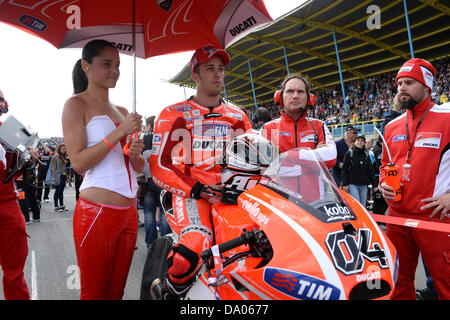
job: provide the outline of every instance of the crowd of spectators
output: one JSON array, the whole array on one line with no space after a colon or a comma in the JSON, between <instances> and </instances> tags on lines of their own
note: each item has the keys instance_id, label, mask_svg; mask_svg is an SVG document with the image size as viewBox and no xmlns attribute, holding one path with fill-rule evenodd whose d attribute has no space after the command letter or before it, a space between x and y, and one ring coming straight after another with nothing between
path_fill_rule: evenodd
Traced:
<instances>
[{"instance_id":1,"label":"crowd of spectators","mask_svg":"<svg viewBox=\"0 0 450 320\"><path fill-rule=\"evenodd\" d=\"M344 83L345 96L345 104L341 91L341 86L338 85L321 90L310 90L316 95L316 101L315 108L309 111L309 116L324 121L328 125L351 123L383 119L389 112L392 106L392 102L397 90L397 86L395 82L396 72L372 76L371 78ZM449 64L447 58L433 63L436 69L436 75L432 97L437 104L448 102L449 92ZM261 105L269 109L272 119L277 119L280 115L280 108L272 103ZM251 115L254 109L252 105L246 110Z\"/></svg>"}]
</instances>

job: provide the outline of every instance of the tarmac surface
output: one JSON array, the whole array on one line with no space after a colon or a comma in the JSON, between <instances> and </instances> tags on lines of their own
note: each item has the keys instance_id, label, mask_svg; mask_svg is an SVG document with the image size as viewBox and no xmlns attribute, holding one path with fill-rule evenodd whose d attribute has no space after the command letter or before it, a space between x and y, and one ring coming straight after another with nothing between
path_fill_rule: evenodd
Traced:
<instances>
[{"instance_id":1,"label":"tarmac surface","mask_svg":"<svg viewBox=\"0 0 450 320\"><path fill-rule=\"evenodd\" d=\"M27 227L29 252L24 270L25 276L29 289L31 300L78 300L80 295L78 272L73 236L73 227L72 223L73 211L76 203L74 187L67 186L64 193L64 202L69 211L59 212L54 212L53 205L53 190L50 191L50 203L42 203L40 222L31 222ZM144 240L145 235L144 228L140 227L138 231L137 247L135 251L124 294L123 300L139 300L142 274L147 252ZM421 289L425 287L425 276L421 262L419 262L416 275L416 288ZM139 220L144 222L143 211L139 208ZM0 290L0 300L4 300L3 290ZM3 273L0 269L0 279Z\"/></svg>"}]
</instances>

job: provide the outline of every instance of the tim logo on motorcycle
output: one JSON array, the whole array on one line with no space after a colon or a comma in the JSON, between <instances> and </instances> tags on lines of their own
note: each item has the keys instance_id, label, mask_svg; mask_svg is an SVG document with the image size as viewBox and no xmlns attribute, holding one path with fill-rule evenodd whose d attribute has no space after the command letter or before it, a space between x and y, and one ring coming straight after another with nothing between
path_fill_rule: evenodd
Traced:
<instances>
[{"instance_id":1,"label":"tim logo on motorcycle","mask_svg":"<svg viewBox=\"0 0 450 320\"><path fill-rule=\"evenodd\" d=\"M281 292L293 297L293 298L305 300L334 300L339 299L340 293L339 289L331 284L322 280L303 274L287 270L272 268L266 268L264 274L264 281L274 288Z\"/></svg>"}]
</instances>

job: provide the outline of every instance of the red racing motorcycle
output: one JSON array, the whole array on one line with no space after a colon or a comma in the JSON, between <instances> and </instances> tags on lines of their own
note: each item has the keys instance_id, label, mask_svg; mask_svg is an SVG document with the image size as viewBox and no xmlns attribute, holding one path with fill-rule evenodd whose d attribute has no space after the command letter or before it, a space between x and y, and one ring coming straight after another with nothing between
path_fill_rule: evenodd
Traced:
<instances>
[{"instance_id":1,"label":"red racing motorcycle","mask_svg":"<svg viewBox=\"0 0 450 320\"><path fill-rule=\"evenodd\" d=\"M222 172L225 193L222 202L212 205L212 216L216 245L202 252L203 266L191 288L181 299L230 299L234 300L281 299L323 300L340 299L389 299L393 292L398 270L398 260L395 248L367 211L365 207L348 194L338 188L323 162L313 149L295 149L282 154L273 160L276 153L268 141L260 137L249 137L240 136L227 145L226 153L228 158ZM144 271L147 284L141 288L145 291L151 289L154 299L162 299L163 278L166 271L165 258L176 239L170 235L158 239L149 254ZM164 194L162 203L169 223L175 222L168 194Z\"/></svg>"}]
</instances>

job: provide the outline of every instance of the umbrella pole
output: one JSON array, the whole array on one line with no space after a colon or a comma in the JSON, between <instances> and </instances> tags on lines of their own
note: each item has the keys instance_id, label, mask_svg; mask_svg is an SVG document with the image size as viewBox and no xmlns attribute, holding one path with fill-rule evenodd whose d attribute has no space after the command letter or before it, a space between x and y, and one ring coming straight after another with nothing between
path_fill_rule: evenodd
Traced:
<instances>
[{"instance_id":1,"label":"umbrella pole","mask_svg":"<svg viewBox=\"0 0 450 320\"><path fill-rule=\"evenodd\" d=\"M132 112L136 114L136 25L135 4L135 0L133 0L132 3L132 44L133 50L132 54L133 60L132 84Z\"/></svg>"},{"instance_id":2,"label":"umbrella pole","mask_svg":"<svg viewBox=\"0 0 450 320\"><path fill-rule=\"evenodd\" d=\"M133 0L132 3L132 45L133 49L132 53L133 61L132 84L132 112L136 114L136 40L135 35L136 37L135 14L135 0ZM123 153L129 156L131 153L127 150L130 146L133 139L133 137L137 139L139 136L139 132L134 133L136 134L132 134L129 136L129 140L127 143L123 148Z\"/></svg>"}]
</instances>

